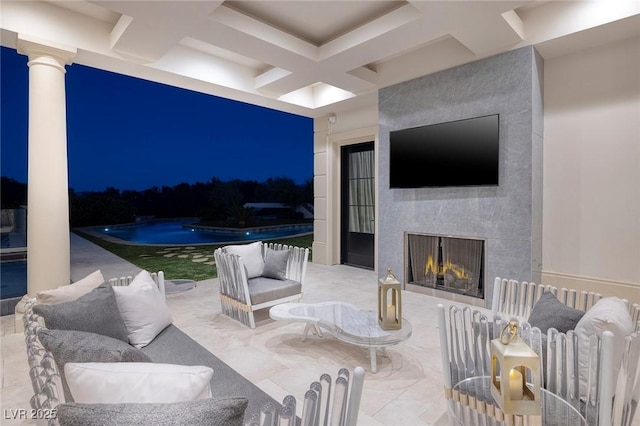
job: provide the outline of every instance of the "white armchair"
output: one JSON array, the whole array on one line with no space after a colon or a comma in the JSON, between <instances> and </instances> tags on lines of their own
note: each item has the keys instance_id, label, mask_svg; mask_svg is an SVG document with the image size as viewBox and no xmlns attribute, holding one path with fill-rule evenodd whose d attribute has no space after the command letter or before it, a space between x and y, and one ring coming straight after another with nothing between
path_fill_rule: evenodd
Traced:
<instances>
[{"instance_id":1,"label":"white armchair","mask_svg":"<svg viewBox=\"0 0 640 426\"><path fill-rule=\"evenodd\" d=\"M487 342L500 331L500 320L519 319L523 339L546 361L542 369L545 389L563 399L583 415L590 426L631 426L640 396L640 367L639 304L625 301L636 329L621 342L609 331L603 331L601 338L597 335L584 336L571 330L563 334L551 327L545 335L536 327L531 327L527 321L535 304L545 290L551 291L564 305L588 312L603 296L597 293L582 292L496 278L495 283L492 312L480 311L467 307L438 305L438 317L443 365L445 392L450 401L450 414L454 410L472 410L474 416L492 412L492 417L498 412L489 407L476 390L454 386L466 378L487 375L489 350ZM583 386L579 381L579 362L588 364L588 386ZM588 351L587 360L578 348L586 344ZM620 368L612 361L621 357ZM501 413L499 421L507 421Z\"/></svg>"},{"instance_id":2,"label":"white armchair","mask_svg":"<svg viewBox=\"0 0 640 426\"><path fill-rule=\"evenodd\" d=\"M222 313L250 327L255 329L255 311L282 303L302 300L302 286L305 278L308 259L310 249L271 243L261 243L261 255L264 260L268 248L277 252L290 251L282 279L260 276L249 277L243 257L229 252L226 247L219 248L214 251L214 257L217 265Z\"/></svg>"}]
</instances>

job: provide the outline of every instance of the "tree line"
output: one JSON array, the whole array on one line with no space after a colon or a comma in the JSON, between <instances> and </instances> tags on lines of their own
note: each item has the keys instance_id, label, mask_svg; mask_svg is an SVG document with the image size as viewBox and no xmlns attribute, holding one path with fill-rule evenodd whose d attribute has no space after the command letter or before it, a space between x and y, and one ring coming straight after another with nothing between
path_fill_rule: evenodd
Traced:
<instances>
[{"instance_id":1,"label":"tree line","mask_svg":"<svg viewBox=\"0 0 640 426\"><path fill-rule=\"evenodd\" d=\"M313 203L313 187L311 178L303 184L297 184L291 178L283 177L270 178L263 182L239 179L226 181L213 177L209 182L183 183L172 186L152 187L141 191L125 190L110 187L101 192L79 192L69 189L70 216L71 226L75 227L133 222L136 216L152 216L161 218L182 217L200 217L207 221L224 221L234 217L246 219L252 212L242 206L246 203L282 203L293 208L301 203ZM27 204L27 184L2 176L0 186L0 201L3 208L15 208Z\"/></svg>"}]
</instances>

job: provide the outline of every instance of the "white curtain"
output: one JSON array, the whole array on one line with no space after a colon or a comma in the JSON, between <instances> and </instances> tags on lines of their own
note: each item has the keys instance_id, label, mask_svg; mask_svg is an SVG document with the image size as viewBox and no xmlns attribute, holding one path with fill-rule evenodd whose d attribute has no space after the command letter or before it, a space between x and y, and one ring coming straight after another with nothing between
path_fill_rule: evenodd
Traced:
<instances>
[{"instance_id":1,"label":"white curtain","mask_svg":"<svg viewBox=\"0 0 640 426\"><path fill-rule=\"evenodd\" d=\"M349 156L349 218L349 232L369 233L373 235L375 226L374 219L375 186L374 169L374 153L372 150L349 153Z\"/></svg>"}]
</instances>

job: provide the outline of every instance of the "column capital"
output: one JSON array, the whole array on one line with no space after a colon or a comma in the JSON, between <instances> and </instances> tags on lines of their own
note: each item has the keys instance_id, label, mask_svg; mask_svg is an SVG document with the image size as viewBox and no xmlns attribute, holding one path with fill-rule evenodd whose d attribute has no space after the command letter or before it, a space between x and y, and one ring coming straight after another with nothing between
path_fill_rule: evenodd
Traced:
<instances>
[{"instance_id":1,"label":"column capital","mask_svg":"<svg viewBox=\"0 0 640 426\"><path fill-rule=\"evenodd\" d=\"M22 34L18 34L17 43L17 51L21 54L27 55L29 59L29 66L35 63L52 66L57 68L64 72L64 66L72 63L78 50L74 47L41 39L28 35Z\"/></svg>"}]
</instances>

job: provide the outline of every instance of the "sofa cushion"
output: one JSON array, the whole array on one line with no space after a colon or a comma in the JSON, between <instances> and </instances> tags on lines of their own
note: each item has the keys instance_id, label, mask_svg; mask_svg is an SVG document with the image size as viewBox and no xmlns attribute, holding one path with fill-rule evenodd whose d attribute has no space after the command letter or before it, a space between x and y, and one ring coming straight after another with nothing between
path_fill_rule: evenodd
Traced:
<instances>
[{"instance_id":1,"label":"sofa cushion","mask_svg":"<svg viewBox=\"0 0 640 426\"><path fill-rule=\"evenodd\" d=\"M590 309L584 315L578 323L574 331L578 337L578 361L580 389L580 395L586 395L588 387L589 367L589 359L590 337L596 335L601 337L604 331L609 331L613 333L614 337L614 348L622 348L625 341L625 337L634 331L634 325L626 304L623 300L616 297L608 297L600 300ZM622 358L622 350L614 350L613 359L614 371L618 371ZM616 377L608 377L611 382L611 386L615 386Z\"/></svg>"},{"instance_id":2,"label":"sofa cushion","mask_svg":"<svg viewBox=\"0 0 640 426\"><path fill-rule=\"evenodd\" d=\"M127 331L118 309L113 288L107 284L103 284L74 301L61 303L53 305L34 305L33 312L43 317L46 327L50 329L73 330L82 331L99 334L128 342Z\"/></svg>"},{"instance_id":3,"label":"sofa cushion","mask_svg":"<svg viewBox=\"0 0 640 426\"><path fill-rule=\"evenodd\" d=\"M172 364L145 362L112 363L108 362L89 362L87 363L67 363L64 368L66 380L74 401L81 403L166 403L211 398L210 385L214 371L209 367L203 366L189 366Z\"/></svg>"},{"instance_id":4,"label":"sofa cushion","mask_svg":"<svg viewBox=\"0 0 640 426\"><path fill-rule=\"evenodd\" d=\"M251 299L251 304L255 305L293 295L300 294L302 290L301 283L293 280L276 280L269 278L261 277L257 277L248 280L248 286Z\"/></svg>"},{"instance_id":5,"label":"sofa cushion","mask_svg":"<svg viewBox=\"0 0 640 426\"><path fill-rule=\"evenodd\" d=\"M73 401L64 372L64 367L67 363L76 362L150 362L151 360L145 353L120 340L92 333L72 330L51 330L42 328L38 333L38 337L44 348L53 355L61 377L66 401Z\"/></svg>"},{"instance_id":6,"label":"sofa cushion","mask_svg":"<svg viewBox=\"0 0 640 426\"><path fill-rule=\"evenodd\" d=\"M290 255L290 249L282 250L274 250L267 247L265 254L265 262L262 274L263 277L271 278L281 280L286 280L287 265Z\"/></svg>"},{"instance_id":7,"label":"sofa cushion","mask_svg":"<svg viewBox=\"0 0 640 426\"><path fill-rule=\"evenodd\" d=\"M572 308L559 301L553 293L546 291L541 295L539 300L535 303L528 319L529 324L533 327L538 327L546 335L548 328L554 328L560 332L565 333L571 330L574 330L579 321L584 316L584 311Z\"/></svg>"},{"instance_id":8,"label":"sofa cushion","mask_svg":"<svg viewBox=\"0 0 640 426\"><path fill-rule=\"evenodd\" d=\"M60 286L54 289L39 291L36 295L37 303L49 305L72 301L89 292L101 284L105 282L105 280L100 270L94 272L70 285L68 284Z\"/></svg>"},{"instance_id":9,"label":"sofa cushion","mask_svg":"<svg viewBox=\"0 0 640 426\"><path fill-rule=\"evenodd\" d=\"M259 412L262 404L268 401L279 407L279 403L216 356L196 342L181 330L172 324L164 330L147 346L141 349L155 362L188 365L205 365L211 367L214 371L213 380L211 386L212 396L216 398L237 397L245 397L249 400L248 407L248 412Z\"/></svg>"},{"instance_id":10,"label":"sofa cushion","mask_svg":"<svg viewBox=\"0 0 640 426\"><path fill-rule=\"evenodd\" d=\"M165 328L172 323L172 317L163 297L149 273L143 269L128 286L120 286L114 287L118 310L124 322L127 332L129 343L138 348L146 346Z\"/></svg>"},{"instance_id":11,"label":"sofa cushion","mask_svg":"<svg viewBox=\"0 0 640 426\"><path fill-rule=\"evenodd\" d=\"M238 245L232 245L224 247L225 253L240 256L246 269L247 278L252 278L261 276L264 268L264 259L262 253L262 242L258 241L250 244Z\"/></svg>"},{"instance_id":12,"label":"sofa cushion","mask_svg":"<svg viewBox=\"0 0 640 426\"><path fill-rule=\"evenodd\" d=\"M244 414L247 404L247 398L237 398L211 399L163 404L81 404L73 403L60 405L57 410L58 420L61 426L104 426L106 418L113 424L124 426L152 425L159 426L192 425L209 426L242 426Z\"/></svg>"}]
</instances>

